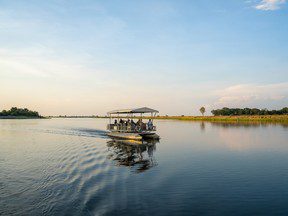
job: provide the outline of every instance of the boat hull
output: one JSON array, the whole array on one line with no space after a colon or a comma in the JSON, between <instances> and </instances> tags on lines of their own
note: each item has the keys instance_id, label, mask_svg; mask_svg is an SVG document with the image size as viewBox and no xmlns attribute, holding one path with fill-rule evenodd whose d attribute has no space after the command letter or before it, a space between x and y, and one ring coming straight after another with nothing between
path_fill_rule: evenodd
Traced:
<instances>
[{"instance_id":1,"label":"boat hull","mask_svg":"<svg viewBox=\"0 0 288 216\"><path fill-rule=\"evenodd\" d=\"M161 138L155 133L148 132L142 133L129 133L113 132L109 132L106 134L110 137L118 139L133 140L151 139L155 139L158 140Z\"/></svg>"},{"instance_id":2,"label":"boat hull","mask_svg":"<svg viewBox=\"0 0 288 216\"><path fill-rule=\"evenodd\" d=\"M134 133L127 133L113 132L109 132L106 134L110 137L119 139L134 140L142 140L142 136L138 135L140 134Z\"/></svg>"},{"instance_id":3,"label":"boat hull","mask_svg":"<svg viewBox=\"0 0 288 216\"><path fill-rule=\"evenodd\" d=\"M155 133L140 133L139 135L143 137L143 139L154 139L158 140L161 138Z\"/></svg>"}]
</instances>

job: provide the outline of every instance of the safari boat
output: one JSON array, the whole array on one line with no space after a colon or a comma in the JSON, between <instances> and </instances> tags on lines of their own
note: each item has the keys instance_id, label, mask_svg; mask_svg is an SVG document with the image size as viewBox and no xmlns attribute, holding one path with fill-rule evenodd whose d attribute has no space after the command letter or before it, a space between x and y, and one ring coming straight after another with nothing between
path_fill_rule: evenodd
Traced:
<instances>
[{"instance_id":1,"label":"safari boat","mask_svg":"<svg viewBox=\"0 0 288 216\"><path fill-rule=\"evenodd\" d=\"M159 137L156 133L156 127L153 123L153 119L159 111L146 107L131 109L124 109L111 111L107 113L109 117L109 123L107 126L108 131L107 135L113 138L119 139L132 140L155 139L159 139ZM147 115L148 113L151 117L148 122Z\"/></svg>"}]
</instances>

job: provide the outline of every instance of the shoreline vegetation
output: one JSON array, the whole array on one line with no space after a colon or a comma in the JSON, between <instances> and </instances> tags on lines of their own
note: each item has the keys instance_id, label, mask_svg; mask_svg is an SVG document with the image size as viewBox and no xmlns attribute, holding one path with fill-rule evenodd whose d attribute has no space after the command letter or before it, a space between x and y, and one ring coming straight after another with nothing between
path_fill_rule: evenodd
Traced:
<instances>
[{"instance_id":1,"label":"shoreline vegetation","mask_svg":"<svg viewBox=\"0 0 288 216\"><path fill-rule=\"evenodd\" d=\"M42 116L36 111L32 111L26 108L21 108L13 107L9 110L4 110L1 112L0 113L0 119L39 119L46 118Z\"/></svg>"},{"instance_id":2,"label":"shoreline vegetation","mask_svg":"<svg viewBox=\"0 0 288 216\"><path fill-rule=\"evenodd\" d=\"M240 122L271 122L288 123L288 115L249 115L227 116L176 116L169 116L165 115L167 116L156 116L151 118L150 116L144 116L141 118L145 119L149 119L168 120L172 120L193 121L197 121L216 122L231 122L235 123ZM110 118L107 116L50 116L50 118L106 118ZM127 116L119 116L119 118L127 118ZM140 117L132 117L136 119Z\"/></svg>"},{"instance_id":3,"label":"shoreline vegetation","mask_svg":"<svg viewBox=\"0 0 288 216\"><path fill-rule=\"evenodd\" d=\"M218 122L230 122L234 123L241 122L263 122L267 123L271 122L276 123L288 123L288 107L285 107L279 110L272 110L252 108L253 109L247 108L242 109L238 108L229 108L225 107L221 109L213 110L211 112L214 116L204 116L205 108L201 107L200 111L202 114L202 116L183 116L185 115L177 116L171 116L165 115L152 117L152 119L167 120L172 120L195 121ZM60 118L110 118L107 116L92 115L90 116L75 116L77 115L70 116L64 115L43 117L36 111L32 111L26 108L22 108L12 107L9 111L3 110L0 114L0 119L27 119ZM152 116L143 116L142 119L150 119ZM125 116L119 116L119 118L128 118ZM132 117L137 119L138 117Z\"/></svg>"},{"instance_id":4,"label":"shoreline vegetation","mask_svg":"<svg viewBox=\"0 0 288 216\"><path fill-rule=\"evenodd\" d=\"M218 122L228 122L235 123L240 122L247 123L251 122L276 123L288 123L288 107L285 107L279 110L272 110L252 108L229 108L225 107L221 109L212 110L211 112L214 116L204 116L205 111L205 107L201 107L200 110L202 116L183 116L185 115L177 116L167 116L169 115L152 117L150 116L143 116L142 119L149 119L172 120L195 121ZM49 116L55 118L110 118L107 116L102 116L95 115L91 116ZM120 116L117 118L127 118L127 116ZM130 117L128 118L134 118L136 119L141 117Z\"/></svg>"},{"instance_id":5,"label":"shoreline vegetation","mask_svg":"<svg viewBox=\"0 0 288 216\"><path fill-rule=\"evenodd\" d=\"M218 122L229 122L233 123L242 122L246 123L253 122L259 122L270 123L268 122L277 123L288 123L288 107L285 107L279 110L272 110L252 108L229 108L225 107L221 109L212 110L211 112L214 116L204 116L205 111L205 107L201 107L199 111L201 112L202 116L183 116L185 115L177 116L167 116L169 115L152 117L150 116L143 116L142 119L149 119L172 120L195 121ZM95 115L91 116L49 116L55 118L110 118L107 116L102 116ZM119 118L128 118L125 116L119 116ZM140 118L138 117L129 117L132 118Z\"/></svg>"},{"instance_id":6,"label":"shoreline vegetation","mask_svg":"<svg viewBox=\"0 0 288 216\"><path fill-rule=\"evenodd\" d=\"M155 119L172 120L176 120L195 121L199 121L218 122L288 122L288 115L252 115L254 116L248 115L240 115L236 116L159 116L153 118Z\"/></svg>"}]
</instances>

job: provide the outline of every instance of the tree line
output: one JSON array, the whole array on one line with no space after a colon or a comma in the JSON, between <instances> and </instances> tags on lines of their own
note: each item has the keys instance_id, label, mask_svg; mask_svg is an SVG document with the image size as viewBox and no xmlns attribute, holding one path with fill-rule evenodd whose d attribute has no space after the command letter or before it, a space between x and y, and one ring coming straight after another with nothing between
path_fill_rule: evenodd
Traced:
<instances>
[{"instance_id":1,"label":"tree line","mask_svg":"<svg viewBox=\"0 0 288 216\"><path fill-rule=\"evenodd\" d=\"M257 109L259 108L242 108L244 109L238 108L229 108L225 107L221 109L212 110L211 113L216 116L225 116L250 115L284 115L288 114L288 107L285 107L279 110Z\"/></svg>"},{"instance_id":2,"label":"tree line","mask_svg":"<svg viewBox=\"0 0 288 216\"><path fill-rule=\"evenodd\" d=\"M0 116L5 116L3 117L10 116L19 116L32 117L39 118L41 117L38 112L29 110L26 108L21 108L13 107L9 110L2 110L4 111L0 112Z\"/></svg>"}]
</instances>

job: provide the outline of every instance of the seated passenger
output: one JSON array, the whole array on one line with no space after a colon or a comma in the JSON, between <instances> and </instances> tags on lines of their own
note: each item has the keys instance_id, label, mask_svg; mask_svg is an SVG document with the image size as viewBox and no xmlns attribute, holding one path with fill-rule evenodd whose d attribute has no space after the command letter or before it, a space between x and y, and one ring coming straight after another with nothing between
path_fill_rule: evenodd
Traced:
<instances>
[{"instance_id":1,"label":"seated passenger","mask_svg":"<svg viewBox=\"0 0 288 216\"><path fill-rule=\"evenodd\" d=\"M148 128L148 130L152 130L153 128L153 123L151 119L150 118L147 124Z\"/></svg>"},{"instance_id":2,"label":"seated passenger","mask_svg":"<svg viewBox=\"0 0 288 216\"><path fill-rule=\"evenodd\" d=\"M140 126L141 126L142 120L140 119L139 118L136 124Z\"/></svg>"},{"instance_id":3,"label":"seated passenger","mask_svg":"<svg viewBox=\"0 0 288 216\"><path fill-rule=\"evenodd\" d=\"M136 126L136 124L133 120L132 118L131 123L131 127L133 131L135 130Z\"/></svg>"},{"instance_id":4,"label":"seated passenger","mask_svg":"<svg viewBox=\"0 0 288 216\"><path fill-rule=\"evenodd\" d=\"M141 129L145 131L146 129L146 124L141 122Z\"/></svg>"},{"instance_id":5,"label":"seated passenger","mask_svg":"<svg viewBox=\"0 0 288 216\"><path fill-rule=\"evenodd\" d=\"M115 119L114 121L114 125L117 125L117 120Z\"/></svg>"},{"instance_id":6,"label":"seated passenger","mask_svg":"<svg viewBox=\"0 0 288 216\"><path fill-rule=\"evenodd\" d=\"M141 118L140 120L139 118L136 124L136 130L139 131L141 130L142 122Z\"/></svg>"},{"instance_id":7,"label":"seated passenger","mask_svg":"<svg viewBox=\"0 0 288 216\"><path fill-rule=\"evenodd\" d=\"M130 119L129 119L125 122L126 126L130 125Z\"/></svg>"}]
</instances>

